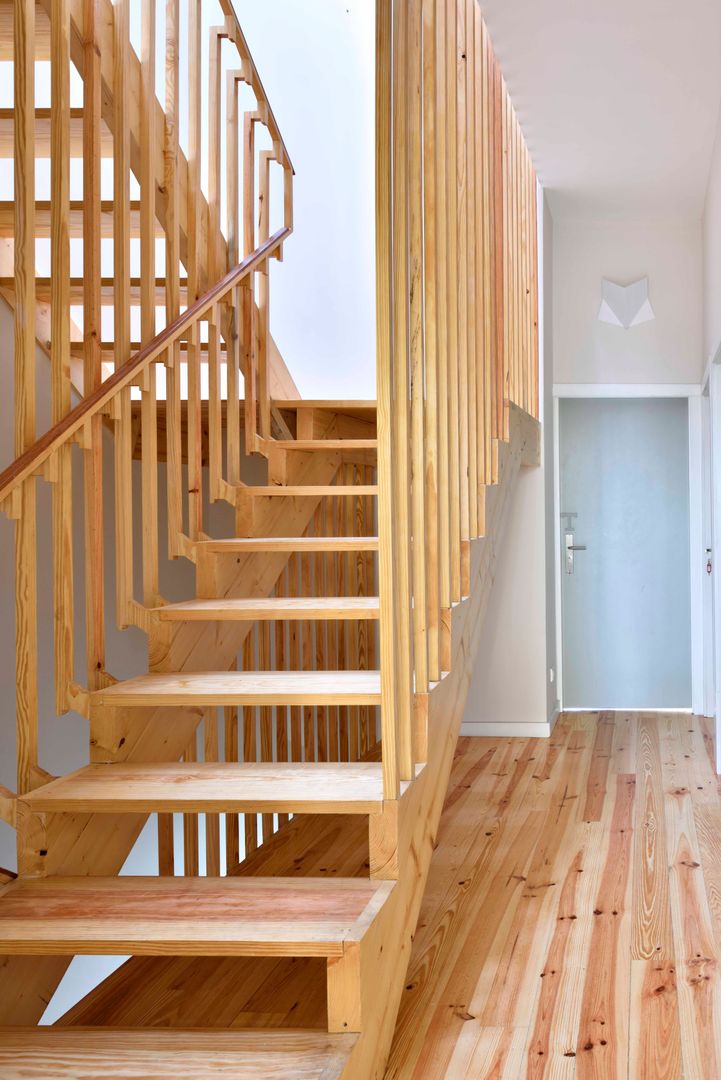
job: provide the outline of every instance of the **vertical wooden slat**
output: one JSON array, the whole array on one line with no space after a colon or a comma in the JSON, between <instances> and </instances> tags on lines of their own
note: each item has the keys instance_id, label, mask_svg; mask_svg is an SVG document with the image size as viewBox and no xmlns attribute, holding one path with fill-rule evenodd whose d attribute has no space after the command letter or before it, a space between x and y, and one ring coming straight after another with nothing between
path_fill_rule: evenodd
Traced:
<instances>
[{"instance_id":1,"label":"vertical wooden slat","mask_svg":"<svg viewBox=\"0 0 721 1080\"><path fill-rule=\"evenodd\" d=\"M458 0L446 0L446 100L447 110L446 129L447 133L446 148L447 171L446 205L448 218L447 268L448 272L447 297L448 320L447 333L449 420L449 480L450 502L451 569L451 599L456 602L461 599L461 500L459 386L459 344L458 331L459 309L458 299L459 287L458 262L458 179L457 84L457 31L456 8Z\"/></svg>"},{"instance_id":2,"label":"vertical wooden slat","mask_svg":"<svg viewBox=\"0 0 721 1080\"><path fill-rule=\"evenodd\" d=\"M409 264L408 195L408 9L406 3L396 2L394 10L393 121L393 210L392 225L393 247L393 422L394 484L392 516L379 526L391 529L395 540L394 590L395 594L395 653L398 670L397 689L399 762L400 779L409 779L413 774L412 720L412 689L411 544L409 390Z\"/></svg>"},{"instance_id":3,"label":"vertical wooden slat","mask_svg":"<svg viewBox=\"0 0 721 1080\"><path fill-rule=\"evenodd\" d=\"M488 419L486 410L487 392L486 376L487 364L487 343L486 298L488 287L488 279L486 265L486 230L485 140L486 132L484 121L485 94L483 46L480 9L473 3L474 107L475 112L474 135L476 182L475 213L476 285L475 295L476 321L476 408L477 430L477 482L479 486L478 525L479 536L485 534L485 501L483 487L487 481Z\"/></svg>"},{"instance_id":4,"label":"vertical wooden slat","mask_svg":"<svg viewBox=\"0 0 721 1080\"><path fill-rule=\"evenodd\" d=\"M101 230L100 225L101 203L101 66L97 41L96 0L84 0L83 9L83 331L84 340L83 391L86 396L97 388L101 381ZM86 669L89 690L98 690L105 665L103 489L102 418L98 415L90 423L90 437L83 454L85 570Z\"/></svg>"},{"instance_id":5,"label":"vertical wooden slat","mask_svg":"<svg viewBox=\"0 0 721 1080\"><path fill-rule=\"evenodd\" d=\"M467 349L469 440L468 457L469 479L469 528L471 537L479 536L478 440L477 397L477 317L476 294L476 223L477 191L476 180L475 37L474 14L477 6L475 0L465 0L466 6L465 32L466 106L467 234L468 265L467 284Z\"/></svg>"},{"instance_id":6,"label":"vertical wooden slat","mask_svg":"<svg viewBox=\"0 0 721 1080\"><path fill-rule=\"evenodd\" d=\"M239 409L240 391L239 369L240 351L241 289L236 289L233 294L228 321L230 338L226 343L227 382L226 465L228 483L237 484L240 480L240 413ZM238 264L240 257L239 177L240 173L238 116L238 72L229 72L227 78L227 117L226 124L227 138L226 161L227 187L227 226L229 263L232 267Z\"/></svg>"},{"instance_id":7,"label":"vertical wooden slat","mask_svg":"<svg viewBox=\"0 0 721 1080\"><path fill-rule=\"evenodd\" d=\"M409 217L408 226L409 260L408 277L410 322L409 329L411 415L411 450L412 576L413 656L416 692L424 693L428 690L427 591L426 545L426 442L425 419L425 369L423 283L423 65L422 42L423 19L422 0L410 0L408 30L408 173Z\"/></svg>"},{"instance_id":8,"label":"vertical wooden slat","mask_svg":"<svg viewBox=\"0 0 721 1080\"><path fill-rule=\"evenodd\" d=\"M377 388L379 575L381 704L382 758L385 798L397 799L399 791L399 755L397 678L394 635L395 621L395 549L392 525L394 492L393 417L393 321L391 301L393 250L391 238L392 220L392 85L393 79L392 46L393 0L376 0L376 258L377 336L376 370Z\"/></svg>"},{"instance_id":9,"label":"vertical wooden slat","mask_svg":"<svg viewBox=\"0 0 721 1080\"><path fill-rule=\"evenodd\" d=\"M264 706L259 709L260 727L260 759L264 762L271 762L273 758L273 708ZM258 624L259 651L258 660L258 669L264 671L271 670L271 646L270 623L264 620ZM261 816L262 824L262 837L263 843L267 843L274 830L274 817L272 813L266 813Z\"/></svg>"},{"instance_id":10,"label":"vertical wooden slat","mask_svg":"<svg viewBox=\"0 0 721 1080\"><path fill-rule=\"evenodd\" d=\"M51 345L52 419L55 423L71 409L70 354L70 312L69 289L70 267L69 212L70 136L70 20L68 0L53 0L51 12L51 184L53 195L51 206ZM61 714L69 709L68 688L74 677L73 642L74 638L73 593L72 486L71 448L64 445L56 455L53 494L53 543L55 698L56 711Z\"/></svg>"},{"instance_id":11,"label":"vertical wooden slat","mask_svg":"<svg viewBox=\"0 0 721 1080\"><path fill-rule=\"evenodd\" d=\"M504 438L504 369L505 335L504 320L505 316L504 299L504 179L502 82L499 68L489 48L492 63L493 121L493 199L494 261L494 304L493 319L495 326L494 387L495 406L494 411L494 437Z\"/></svg>"},{"instance_id":12,"label":"vertical wooden slat","mask_svg":"<svg viewBox=\"0 0 721 1080\"><path fill-rule=\"evenodd\" d=\"M155 122L156 84L156 0L148 0L142 6L141 49L141 82L140 211L141 336L143 344L149 342L156 334L155 255L155 174L156 126ZM148 606L157 605L159 598L157 415L156 369L152 365L142 390L141 413L141 452L143 601Z\"/></svg>"},{"instance_id":13,"label":"vertical wooden slat","mask_svg":"<svg viewBox=\"0 0 721 1080\"><path fill-rule=\"evenodd\" d=\"M33 0L19 0L14 5L14 142L15 242L14 259L16 304L14 326L15 370L15 450L18 455L33 443L35 436L35 269L34 98L35 6ZM35 481L29 478L22 486L20 497L20 516L15 529L16 688L17 787L20 795L32 787L32 770L38 761L37 642L37 567Z\"/></svg>"},{"instance_id":14,"label":"vertical wooden slat","mask_svg":"<svg viewBox=\"0 0 721 1080\"><path fill-rule=\"evenodd\" d=\"M243 762L253 762L257 761L256 711L255 707L245 705L242 709L243 721ZM253 813L247 813L243 815L244 821L245 856L249 855L258 848L258 822L257 815ZM249 633L246 637L242 649L242 664L245 671L253 670L255 666L254 657L254 646L253 635Z\"/></svg>"},{"instance_id":15,"label":"vertical wooden slat","mask_svg":"<svg viewBox=\"0 0 721 1080\"><path fill-rule=\"evenodd\" d=\"M166 320L169 324L180 312L179 274L180 248L179 209L179 184L177 170L179 143L179 0L166 0L164 178L166 192L165 261L166 285ZM181 550L180 540L183 528L182 442L180 408L180 346L176 343L171 346L166 365L166 469L168 536L168 549L170 557L177 557Z\"/></svg>"},{"instance_id":16,"label":"vertical wooden slat","mask_svg":"<svg viewBox=\"0 0 721 1080\"><path fill-rule=\"evenodd\" d=\"M243 365L245 383L245 453L249 454L255 452L258 427L257 410L257 338L256 309L253 283L256 275L252 275L241 290L242 318ZM252 113L246 112L244 118L243 157L243 254L247 257L255 248L255 119Z\"/></svg>"},{"instance_id":17,"label":"vertical wooden slat","mask_svg":"<svg viewBox=\"0 0 721 1080\"><path fill-rule=\"evenodd\" d=\"M270 329L270 260L266 259L258 274L258 364L257 392L259 407L259 427L261 439L269 439L271 435L270 426L270 405L268 361ZM258 239L260 244L268 240L270 233L270 209L269 205L270 183L270 167L273 156L271 152L265 151L260 155L260 206Z\"/></svg>"},{"instance_id":18,"label":"vertical wooden slat","mask_svg":"<svg viewBox=\"0 0 721 1080\"><path fill-rule=\"evenodd\" d=\"M160 876L174 876L175 872L174 827L174 821L173 814L161 814L157 816L158 839L158 870Z\"/></svg>"},{"instance_id":19,"label":"vertical wooden slat","mask_svg":"<svg viewBox=\"0 0 721 1080\"><path fill-rule=\"evenodd\" d=\"M447 153L446 146L447 135L446 24L446 0L434 0L436 33L435 40L435 58L436 68L435 89L436 111L435 134L436 141L435 172L436 211L434 215L437 240L437 299L435 308L437 317L438 419L438 487L439 521L440 603L442 608L449 609L452 601L451 564L451 511L449 410L448 275Z\"/></svg>"},{"instance_id":20,"label":"vertical wooden slat","mask_svg":"<svg viewBox=\"0 0 721 1080\"><path fill-rule=\"evenodd\" d=\"M187 245L188 304L192 303L202 293L200 245L201 241L200 218L201 178L201 4L192 1L188 8L188 75L189 81L188 114ZM203 520L202 460L202 431L199 332L196 324L189 330L187 344L188 396L187 401L187 455L188 525L190 537L194 539L201 535Z\"/></svg>"},{"instance_id":21,"label":"vertical wooden slat","mask_svg":"<svg viewBox=\"0 0 721 1080\"><path fill-rule=\"evenodd\" d=\"M129 218L130 140L128 107L129 31L129 0L114 0L113 131L113 180L114 326L114 358L116 371L130 359L130 222ZM131 398L129 388L118 395L115 425L115 527L116 549L116 619L119 627L128 626L133 589Z\"/></svg>"},{"instance_id":22,"label":"vertical wooden slat","mask_svg":"<svg viewBox=\"0 0 721 1080\"><path fill-rule=\"evenodd\" d=\"M535 171L531 165L532 219L532 267L531 290L531 326L532 332L531 355L532 369L534 377L534 390L532 402L532 415L539 419L540 413L539 398L540 394L539 373L539 278L538 217L537 184Z\"/></svg>"},{"instance_id":23,"label":"vertical wooden slat","mask_svg":"<svg viewBox=\"0 0 721 1080\"><path fill-rule=\"evenodd\" d=\"M222 413L221 390L221 341L220 322L218 304L211 311L207 324L208 344L208 448L209 493L211 501L217 501L222 495L223 470L222 465Z\"/></svg>"},{"instance_id":24,"label":"vertical wooden slat","mask_svg":"<svg viewBox=\"0 0 721 1080\"><path fill-rule=\"evenodd\" d=\"M484 392L485 464L484 483L489 486L493 481L494 392L494 372L495 342L493 318L495 294L493 203L492 183L493 179L493 154L492 73L489 58L489 46L485 24L481 18L482 84L482 135L483 165L483 214L484 234L483 238L484 354Z\"/></svg>"},{"instance_id":25,"label":"vertical wooden slat","mask_svg":"<svg viewBox=\"0 0 721 1080\"><path fill-rule=\"evenodd\" d=\"M456 103L456 119L455 123L457 166L456 176L457 192L457 261L458 271L457 288L458 304L457 381L459 434L460 527L461 541L468 541L470 536L469 447L468 318L468 193L466 99L467 70L466 47L466 0L456 0L456 34L454 52Z\"/></svg>"},{"instance_id":26,"label":"vertical wooden slat","mask_svg":"<svg viewBox=\"0 0 721 1080\"><path fill-rule=\"evenodd\" d=\"M186 813L183 817L184 861L184 876L199 876L199 857L198 814ZM189 763L197 762L197 736L195 730L184 753L184 762Z\"/></svg>"},{"instance_id":27,"label":"vertical wooden slat","mask_svg":"<svg viewBox=\"0 0 721 1080\"><path fill-rule=\"evenodd\" d=\"M239 757L238 734L238 709L234 706L228 706L223 709L225 730L224 743L224 757L226 762L238 763ZM235 813L225 814L226 866L226 872L230 874L240 861L239 815Z\"/></svg>"},{"instance_id":28,"label":"vertical wooden slat","mask_svg":"<svg viewBox=\"0 0 721 1080\"><path fill-rule=\"evenodd\" d=\"M211 876L220 876L220 818L218 814L205 813L206 854L206 875ZM218 719L217 708L210 708L205 710L203 725L204 739L204 760L217 762L219 758Z\"/></svg>"}]
</instances>

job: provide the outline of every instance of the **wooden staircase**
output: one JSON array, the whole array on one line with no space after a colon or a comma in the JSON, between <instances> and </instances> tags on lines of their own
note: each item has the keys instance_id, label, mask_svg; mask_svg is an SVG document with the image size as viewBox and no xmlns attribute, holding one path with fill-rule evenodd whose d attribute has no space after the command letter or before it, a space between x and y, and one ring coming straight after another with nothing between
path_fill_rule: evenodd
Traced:
<instances>
[{"instance_id":1,"label":"wooden staircase","mask_svg":"<svg viewBox=\"0 0 721 1080\"><path fill-rule=\"evenodd\" d=\"M159 5L142 0L140 52L130 43L130 0L16 0L0 0L0 26L11 27L16 109L0 113L0 152L15 158L15 198L0 192L0 293L15 311L15 459L0 475L0 507L15 524L17 782L0 790L0 817L17 831L17 869L0 871L0 1077L24 1077L382 1077L498 550L518 469L539 463L535 177L475 0L378 0L378 312L377 401L302 400L270 335L270 270L292 235L292 164L230 0L192 2L182 43L178 0L164 3L165 96L156 94ZM51 1028L37 1026L72 956L130 957ZM87 722L87 759L56 776L44 742L70 712ZM157 864L140 877L120 873L151 815ZM125 678L119 643L127 629L147 642L147 660ZM34 159L50 158L54 197L35 199ZM50 492L52 597L41 590L48 487ZM51 107L35 101L35 64L50 58ZM113 158L114 196L109 201L100 176L101 157ZM38 433L35 404L48 395L53 424ZM83 200L70 187L72 159L83 159ZM103 276L100 239L113 242L113 275ZM50 236L50 266L37 265L35 239ZM69 94L71 64L83 84L82 108ZM71 273L74 240L82 246L83 274ZM189 118L185 143L179 135L180 105ZM208 88L200 88L201 56L207 56Z\"/></svg>"}]
</instances>

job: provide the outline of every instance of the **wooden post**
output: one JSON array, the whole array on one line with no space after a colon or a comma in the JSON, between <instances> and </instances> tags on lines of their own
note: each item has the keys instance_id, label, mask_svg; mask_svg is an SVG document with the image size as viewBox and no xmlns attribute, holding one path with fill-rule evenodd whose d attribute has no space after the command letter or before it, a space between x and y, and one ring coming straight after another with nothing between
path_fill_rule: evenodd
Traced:
<instances>
[{"instance_id":1,"label":"wooden post","mask_svg":"<svg viewBox=\"0 0 721 1080\"><path fill-rule=\"evenodd\" d=\"M446 142L447 176L446 205L448 217L447 289L448 329L447 337L449 420L449 480L451 559L451 600L457 603L461 598L461 504L459 382L459 323L458 226L458 185L457 88L456 12L457 0L446 0L446 33L445 37L446 69L447 138Z\"/></svg>"},{"instance_id":2,"label":"wooden post","mask_svg":"<svg viewBox=\"0 0 721 1080\"><path fill-rule=\"evenodd\" d=\"M201 241L200 216L201 176L201 6L199 0L191 0L188 9L189 118L188 123L187 235L188 239L187 269L188 273L188 304L198 299L202 293L200 245ZM197 539L202 531L203 515L202 464L201 450L202 436L199 330L197 324L188 332L187 345L188 396L187 401L187 458L188 526L191 539Z\"/></svg>"}]
</instances>

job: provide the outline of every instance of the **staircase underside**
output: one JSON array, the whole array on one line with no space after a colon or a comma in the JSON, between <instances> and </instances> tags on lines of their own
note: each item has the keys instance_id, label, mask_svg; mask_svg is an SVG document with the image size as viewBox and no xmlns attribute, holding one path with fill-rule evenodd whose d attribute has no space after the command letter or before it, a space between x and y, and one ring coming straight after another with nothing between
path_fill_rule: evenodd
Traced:
<instances>
[{"instance_id":1,"label":"staircase underside","mask_svg":"<svg viewBox=\"0 0 721 1080\"><path fill-rule=\"evenodd\" d=\"M539 424L512 407L510 443L498 445L498 483L486 491L486 537L468 543L470 595L449 611L450 671L418 704L428 715L428 763L399 800L396 822L384 814L368 817L361 815L307 814L295 818L240 866L242 875L293 877L367 878L369 867L369 822L372 845L386 860L377 875L399 880L362 947L362 1031L339 1075L367 1080L383 1076L384 1056L389 1046L427 872L486 607L493 582L495 561L519 466L538 463ZM267 1029L285 1027L320 1033L327 1024L326 960L316 957L132 957L57 1023L62 1028L106 1025L110 1027ZM316 1076L302 1071L293 1075Z\"/></svg>"}]
</instances>

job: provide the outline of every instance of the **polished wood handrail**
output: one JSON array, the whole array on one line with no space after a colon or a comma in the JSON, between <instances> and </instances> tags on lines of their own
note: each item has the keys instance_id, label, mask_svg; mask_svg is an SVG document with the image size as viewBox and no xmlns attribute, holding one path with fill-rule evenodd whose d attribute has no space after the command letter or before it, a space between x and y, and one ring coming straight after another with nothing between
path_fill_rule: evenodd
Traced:
<instances>
[{"instance_id":1,"label":"polished wood handrail","mask_svg":"<svg viewBox=\"0 0 721 1080\"><path fill-rule=\"evenodd\" d=\"M116 394L130 384L159 356L178 340L232 289L270 259L292 232L284 226L222 278L199 299L158 334L145 346L136 352L125 365L113 374L41 437L0 474L0 502L4 501L20 484L39 469L51 454L75 435L78 430L106 407Z\"/></svg>"}]
</instances>

